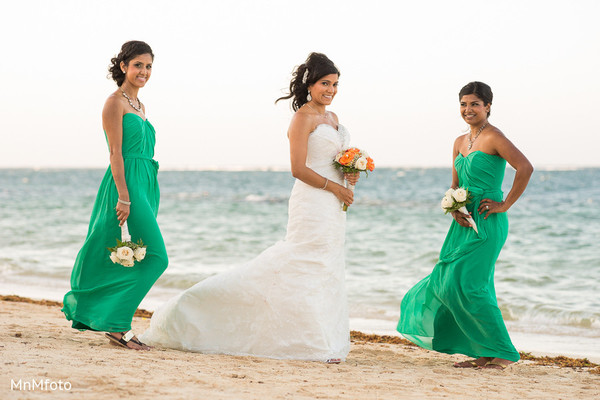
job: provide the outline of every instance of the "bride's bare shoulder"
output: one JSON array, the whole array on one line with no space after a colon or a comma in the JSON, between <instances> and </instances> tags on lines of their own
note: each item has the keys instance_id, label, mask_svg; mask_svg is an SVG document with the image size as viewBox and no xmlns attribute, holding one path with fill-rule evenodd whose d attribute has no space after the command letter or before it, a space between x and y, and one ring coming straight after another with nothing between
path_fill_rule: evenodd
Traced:
<instances>
[{"instance_id":1,"label":"bride's bare shoulder","mask_svg":"<svg viewBox=\"0 0 600 400\"><path fill-rule=\"evenodd\" d=\"M302 109L299 109L294 115L291 120L288 132L288 137L292 132L302 134L308 134L313 131L316 127L316 120L313 114L306 112Z\"/></svg>"}]
</instances>

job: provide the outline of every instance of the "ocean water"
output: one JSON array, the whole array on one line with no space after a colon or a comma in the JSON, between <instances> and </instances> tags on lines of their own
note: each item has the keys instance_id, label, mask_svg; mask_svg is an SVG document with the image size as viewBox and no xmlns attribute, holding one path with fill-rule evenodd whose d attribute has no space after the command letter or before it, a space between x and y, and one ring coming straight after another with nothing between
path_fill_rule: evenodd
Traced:
<instances>
[{"instance_id":1,"label":"ocean water","mask_svg":"<svg viewBox=\"0 0 600 400\"><path fill-rule=\"evenodd\" d=\"M600 360L600 187L600 168L566 170L539 170L535 172L525 193L509 212L509 236L496 265L496 287L499 305L516 347L520 350L548 354L567 354ZM359 182L347 222L347 285L351 314L351 328L369 332L393 334L399 314L399 304L406 291L430 272L435 264L451 219L440 210L439 202L450 182L450 169L380 168ZM287 219L287 200L294 181L288 171L161 171L159 175L161 201L158 220L169 252L170 266L140 306L152 310L176 293L207 277L249 260L284 236ZM91 209L104 169L56 170L0 169L0 293L60 300L69 287L69 278L74 259L86 235ZM508 168L503 189L508 193L515 172Z\"/></svg>"}]
</instances>

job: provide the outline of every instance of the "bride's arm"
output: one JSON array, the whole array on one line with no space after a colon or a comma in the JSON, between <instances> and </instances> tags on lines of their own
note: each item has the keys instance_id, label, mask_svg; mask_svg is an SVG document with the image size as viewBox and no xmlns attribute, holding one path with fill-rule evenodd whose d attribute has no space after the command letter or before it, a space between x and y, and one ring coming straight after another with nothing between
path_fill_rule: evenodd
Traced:
<instances>
[{"instance_id":1,"label":"bride's arm","mask_svg":"<svg viewBox=\"0 0 600 400\"><path fill-rule=\"evenodd\" d=\"M288 136L290 143L290 149L291 171L294 177L313 187L324 189L334 194L338 199L346 204L351 205L353 201L353 192L339 184L328 179L320 175L310 168L306 166L306 162L308 145L308 138L314 127L314 124L310 116L302 113L296 113L293 118L288 132Z\"/></svg>"}]
</instances>

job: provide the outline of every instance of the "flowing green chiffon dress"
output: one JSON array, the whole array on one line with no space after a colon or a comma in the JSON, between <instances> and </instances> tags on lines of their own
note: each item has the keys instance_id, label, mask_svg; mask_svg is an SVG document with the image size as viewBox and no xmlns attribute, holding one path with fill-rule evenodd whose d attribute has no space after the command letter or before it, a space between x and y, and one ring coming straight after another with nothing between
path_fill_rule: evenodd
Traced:
<instances>
[{"instance_id":1,"label":"flowing green chiffon dress","mask_svg":"<svg viewBox=\"0 0 600 400\"><path fill-rule=\"evenodd\" d=\"M459 179L459 186L469 189L473 196L472 201L467 207L476 223L479 233L471 228L463 227L453 220L440 253L440 257L431 274L422 280L407 292L402 301L400 320L396 329L407 339L424 348L450 354L460 353L472 357L495 357L517 362L520 358L510 339L497 303L494 282L495 263L506 240L508 231L508 219L506 213L491 214L486 220L477 210L483 197L498 201L503 201L502 185L506 164L503 158L476 150L465 157L459 153L454 162Z\"/></svg>"},{"instance_id":2,"label":"flowing green chiffon dress","mask_svg":"<svg viewBox=\"0 0 600 400\"><path fill-rule=\"evenodd\" d=\"M154 159L155 131L150 122L133 113L128 113L123 116L123 136L122 149L126 182L131 201L130 214L127 221L132 240L136 242L141 238L147 247L146 257L140 262L136 261L133 267L124 267L111 261L107 247L115 246L117 238L121 239L121 231L115 209L119 197L109 165L102 181L94 204L86 239L76 259L71 278L71 290L64 297L62 310L74 329L113 332L121 332L130 330L133 315L143 298L168 265L168 259L163 239L156 219L160 196L157 178L158 164Z\"/></svg>"}]
</instances>

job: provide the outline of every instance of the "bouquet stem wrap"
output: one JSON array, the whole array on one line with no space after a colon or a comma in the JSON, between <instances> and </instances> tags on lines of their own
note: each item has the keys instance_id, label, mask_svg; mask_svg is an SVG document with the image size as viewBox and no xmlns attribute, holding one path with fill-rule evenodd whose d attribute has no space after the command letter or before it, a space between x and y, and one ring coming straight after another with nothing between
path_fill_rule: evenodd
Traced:
<instances>
[{"instance_id":1,"label":"bouquet stem wrap","mask_svg":"<svg viewBox=\"0 0 600 400\"><path fill-rule=\"evenodd\" d=\"M347 188L353 192L354 192L355 186L351 184L348 183ZM345 212L347 211L348 207L348 205L344 203L342 210Z\"/></svg>"},{"instance_id":2,"label":"bouquet stem wrap","mask_svg":"<svg viewBox=\"0 0 600 400\"><path fill-rule=\"evenodd\" d=\"M129 233L128 228L127 221L125 221L121 227L121 241L124 242L129 242L131 241L131 237Z\"/></svg>"},{"instance_id":3,"label":"bouquet stem wrap","mask_svg":"<svg viewBox=\"0 0 600 400\"><path fill-rule=\"evenodd\" d=\"M478 232L477 226L474 220L470 215L465 206L463 206L459 208L458 211L466 215L467 217L466 219L468 220L471 226L475 231L477 234Z\"/></svg>"}]
</instances>

